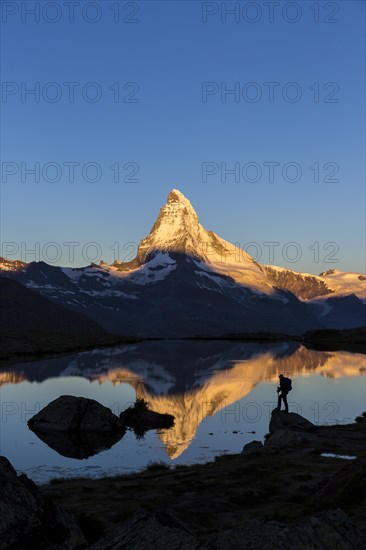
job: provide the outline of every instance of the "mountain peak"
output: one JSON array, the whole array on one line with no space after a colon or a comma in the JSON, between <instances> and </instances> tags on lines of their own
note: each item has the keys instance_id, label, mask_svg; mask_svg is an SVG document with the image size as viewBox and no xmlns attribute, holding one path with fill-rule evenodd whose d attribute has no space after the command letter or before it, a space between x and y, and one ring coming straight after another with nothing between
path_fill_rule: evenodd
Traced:
<instances>
[{"instance_id":1,"label":"mountain peak","mask_svg":"<svg viewBox=\"0 0 366 550\"><path fill-rule=\"evenodd\" d=\"M192 215L198 220L197 215L190 201L186 198L184 194L177 189L173 189L168 193L167 201L163 208L161 209L159 218L163 210L165 214L174 211L176 212L181 211L185 217Z\"/></svg>"},{"instance_id":2,"label":"mountain peak","mask_svg":"<svg viewBox=\"0 0 366 550\"><path fill-rule=\"evenodd\" d=\"M237 254L235 247L224 241L211 231L207 231L200 223L195 210L189 200L177 189L173 189L168 193L167 201L160 210L158 217L149 234L139 245L136 260L137 265L143 264L151 253L158 252L176 252L187 255L209 264L216 261L225 263L229 256ZM251 259L248 255L248 261L252 263Z\"/></svg>"},{"instance_id":3,"label":"mountain peak","mask_svg":"<svg viewBox=\"0 0 366 550\"><path fill-rule=\"evenodd\" d=\"M190 201L177 189L172 189L168 195L166 204L161 209L158 217L150 233L150 237L155 232L163 233L161 236L169 239L173 237L174 238L183 231L191 229L199 223L197 215Z\"/></svg>"},{"instance_id":4,"label":"mountain peak","mask_svg":"<svg viewBox=\"0 0 366 550\"><path fill-rule=\"evenodd\" d=\"M177 189L172 189L168 195L167 199L167 203L179 202L184 204L188 204L187 203L191 205L190 201Z\"/></svg>"},{"instance_id":5,"label":"mountain peak","mask_svg":"<svg viewBox=\"0 0 366 550\"><path fill-rule=\"evenodd\" d=\"M200 224L196 212L188 199L178 189L172 189L168 195L166 204L161 208L157 219L151 230L149 235L140 243L138 256L140 261L146 257L147 253L157 250L164 251L189 252L197 252L200 243L197 237L205 231Z\"/></svg>"}]
</instances>

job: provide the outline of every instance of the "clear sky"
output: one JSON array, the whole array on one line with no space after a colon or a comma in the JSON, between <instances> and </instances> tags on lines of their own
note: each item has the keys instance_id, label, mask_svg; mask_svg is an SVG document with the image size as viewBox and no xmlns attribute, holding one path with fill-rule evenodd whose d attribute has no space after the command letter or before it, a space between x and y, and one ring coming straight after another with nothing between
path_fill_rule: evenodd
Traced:
<instances>
[{"instance_id":1,"label":"clear sky","mask_svg":"<svg viewBox=\"0 0 366 550\"><path fill-rule=\"evenodd\" d=\"M38 259L62 265L86 265L92 260L132 259L136 244L148 233L171 187L178 188L191 200L203 225L230 242L239 243L260 261L315 273L331 268L361 272L365 270L365 116L364 97L365 5L363 1L233 2L166 1L28 2L2 1L2 75L1 114L2 121L1 238L9 258ZM70 262L70 242L74 242L75 259ZM40 246L36 256L24 251Z\"/></svg>"}]
</instances>

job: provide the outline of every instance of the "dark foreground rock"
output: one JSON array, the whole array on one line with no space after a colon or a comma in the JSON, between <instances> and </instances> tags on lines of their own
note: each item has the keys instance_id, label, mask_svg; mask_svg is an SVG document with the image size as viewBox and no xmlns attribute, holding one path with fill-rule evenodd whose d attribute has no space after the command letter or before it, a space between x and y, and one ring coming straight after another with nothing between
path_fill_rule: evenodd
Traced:
<instances>
[{"instance_id":1,"label":"dark foreground rock","mask_svg":"<svg viewBox=\"0 0 366 550\"><path fill-rule=\"evenodd\" d=\"M269 427L270 431L265 440L264 449L267 452L276 452L281 449L293 449L336 454L345 455L357 456L361 453L366 452L366 416L362 415L356 418L356 422L348 425L334 424L317 426L313 424L306 419L295 413L287 413L274 409L272 413Z\"/></svg>"},{"instance_id":2,"label":"dark foreground rock","mask_svg":"<svg viewBox=\"0 0 366 550\"><path fill-rule=\"evenodd\" d=\"M313 516L305 520L288 525L275 521L266 522L255 520L244 522L242 526L229 532L222 532L208 539L207 549L218 550L230 550L234 548L238 550L287 550L293 549L300 550L351 550L364 548L365 539L347 515L341 509L327 511Z\"/></svg>"},{"instance_id":3,"label":"dark foreground rock","mask_svg":"<svg viewBox=\"0 0 366 550\"><path fill-rule=\"evenodd\" d=\"M287 521L271 518L268 513L271 509L276 513L274 504L276 497L271 474L271 489L266 481L256 488L256 472L268 474L270 462L274 461L273 470L279 473L280 486L289 484L283 478L279 457L263 454L258 465L239 459L236 465L250 464L247 477L237 476L238 471L231 472L235 458L223 457L221 466L213 464L183 469L182 473L165 472L158 478L149 473L102 480L83 480L81 488L89 504L91 514L98 514L98 506L105 510L111 505L116 519L112 525L109 520L99 535L96 529L91 537L90 530L92 515L88 525L84 522L84 527L89 533L82 533L75 516L52 503L25 475L18 476L6 457L0 457L0 550L81 550L88 547L94 550L230 550L256 550L260 548L264 550L351 550L366 547L366 535L348 514L334 505L337 501L346 504L345 495L352 499L356 484L360 490L357 499L361 514L365 496L360 485L365 478L366 457L360 457L355 469L350 463L328 483L313 493L310 502L312 513L297 511L298 518L292 517ZM118 503L125 510L133 494L146 508L131 514L127 519L118 521ZM154 509L149 512L150 504L146 497L149 485L155 488L164 502L170 494L178 515L169 507L156 507L156 493L150 499ZM277 490L277 504L282 508L287 503L291 507L291 491ZM68 487L66 492L74 509L80 497L76 491L70 492ZM294 490L299 478L299 472L294 476L294 460L284 470L292 469L288 479L294 478ZM97 492L92 487L103 486L107 496L99 501ZM187 492L187 483L191 488L196 487L198 502L193 494ZM77 488L76 479L57 483L58 491L62 484L72 483ZM193 521L189 528L186 520L180 518L189 513ZM333 507L318 511L322 503ZM192 477L194 470L201 473L195 481ZM303 472L302 479L311 478L310 473ZM252 487L251 492L242 490L248 484ZM303 489L301 499L305 499L308 492ZM124 487L119 485L121 479L125 480ZM266 512L260 511L262 501ZM142 476L141 487L136 482ZM84 516L86 507L82 504Z\"/></svg>"},{"instance_id":4,"label":"dark foreground rock","mask_svg":"<svg viewBox=\"0 0 366 550\"><path fill-rule=\"evenodd\" d=\"M159 508L154 514L137 513L128 520L110 530L89 548L93 550L117 550L121 549L136 550L221 550L255 550L259 548L265 550L310 550L352 550L363 547L365 543L365 538L348 516L340 509L330 510L313 515L303 520L288 524L277 521L262 521L255 519L243 520L239 526L228 530L224 529L201 540L188 531L172 513Z\"/></svg>"},{"instance_id":5,"label":"dark foreground rock","mask_svg":"<svg viewBox=\"0 0 366 550\"><path fill-rule=\"evenodd\" d=\"M244 446L241 454L245 456L256 456L261 453L263 452L264 448L262 441L254 440L244 445Z\"/></svg>"},{"instance_id":6,"label":"dark foreground rock","mask_svg":"<svg viewBox=\"0 0 366 550\"><path fill-rule=\"evenodd\" d=\"M98 542L91 546L92 550L115 550L119 549L140 550L197 550L203 548L203 546L194 535L191 534L173 514L163 509L159 509L152 515L142 513L138 513L125 522L113 529L101 538Z\"/></svg>"},{"instance_id":7,"label":"dark foreground rock","mask_svg":"<svg viewBox=\"0 0 366 550\"><path fill-rule=\"evenodd\" d=\"M300 415L296 413L281 411L276 409L272 411L269 427L269 431L271 434L277 430L284 429L284 430L303 431L308 431L313 429L316 427L312 423Z\"/></svg>"},{"instance_id":8,"label":"dark foreground rock","mask_svg":"<svg viewBox=\"0 0 366 550\"><path fill-rule=\"evenodd\" d=\"M317 447L320 443L320 439L315 435L311 433L307 433L299 431L288 429L280 429L271 434L269 438L267 438L264 448L267 450L270 449L275 449L284 448L296 445L307 444L311 446Z\"/></svg>"},{"instance_id":9,"label":"dark foreground rock","mask_svg":"<svg viewBox=\"0 0 366 550\"><path fill-rule=\"evenodd\" d=\"M0 457L0 549L18 550L29 549L66 549L70 550L84 547L86 541L73 516L55 505L40 494L36 485L23 474L18 476L11 464L5 457Z\"/></svg>"},{"instance_id":10,"label":"dark foreground rock","mask_svg":"<svg viewBox=\"0 0 366 550\"><path fill-rule=\"evenodd\" d=\"M53 401L31 418L28 422L29 428L37 432L51 433L62 432L87 432L110 433L122 432L126 429L118 417L111 412L111 410L92 399L63 395Z\"/></svg>"},{"instance_id":11,"label":"dark foreground rock","mask_svg":"<svg viewBox=\"0 0 366 550\"><path fill-rule=\"evenodd\" d=\"M362 494L362 486L361 479L364 483L366 479L366 453L352 461L346 461L346 463L339 471L337 475L329 479L317 492L314 496L313 502L315 506L319 501L328 506L332 506L334 502L341 502L346 505L353 504L360 505L365 498L366 494Z\"/></svg>"}]
</instances>

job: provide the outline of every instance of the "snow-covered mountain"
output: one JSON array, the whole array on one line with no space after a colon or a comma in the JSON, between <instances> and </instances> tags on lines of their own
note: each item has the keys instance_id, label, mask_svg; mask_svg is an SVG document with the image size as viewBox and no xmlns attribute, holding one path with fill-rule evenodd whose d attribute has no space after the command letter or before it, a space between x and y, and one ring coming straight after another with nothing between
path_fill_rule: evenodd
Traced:
<instances>
[{"instance_id":1,"label":"snow-covered mountain","mask_svg":"<svg viewBox=\"0 0 366 550\"><path fill-rule=\"evenodd\" d=\"M179 190L173 189L168 196L167 202L161 209L158 217L148 237L144 238L139 245L136 257L133 261L126 263L116 262L111 266L105 263L101 262L100 266L109 271L129 274L145 283L145 272L146 266L150 271L158 265L164 268L163 273L156 274L155 280L166 276L177 267L176 261L172 259L172 255L189 257L197 268L197 274L202 277L202 286L208 280L219 282L215 275L230 277L237 283L245 286L255 292L269 294L273 294L273 285L268 281L266 276L259 264L237 247L223 240L212 231L208 231L200 224L196 213L188 199ZM151 281L154 278L151 273L147 274Z\"/></svg>"},{"instance_id":2,"label":"snow-covered mountain","mask_svg":"<svg viewBox=\"0 0 366 550\"><path fill-rule=\"evenodd\" d=\"M366 276L359 273L345 273L335 269L331 269L321 273L317 276L306 273L302 273L275 266L263 266L271 281L281 287L292 291L299 299L308 300L321 297L344 297L348 295L353 294L362 300L366 302Z\"/></svg>"},{"instance_id":3,"label":"snow-covered mountain","mask_svg":"<svg viewBox=\"0 0 366 550\"><path fill-rule=\"evenodd\" d=\"M329 271L317 276L296 272L278 267L261 265L243 251L202 226L189 200L178 190L172 189L149 235L141 241L134 261L95 264L82 268L65 268L48 265L44 262L29 263L0 259L1 276L12 277L55 302L88 315L110 332L139 336L162 337L211 336L232 333L265 331L302 334L306 330L324 327L345 328L366 325L366 277L360 274Z\"/></svg>"}]
</instances>

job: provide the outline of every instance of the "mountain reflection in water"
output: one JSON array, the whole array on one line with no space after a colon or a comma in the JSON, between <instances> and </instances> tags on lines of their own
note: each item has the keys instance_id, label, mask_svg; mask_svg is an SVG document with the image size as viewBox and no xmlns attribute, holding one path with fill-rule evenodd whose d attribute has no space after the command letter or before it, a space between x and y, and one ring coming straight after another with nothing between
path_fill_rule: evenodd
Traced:
<instances>
[{"instance_id":1,"label":"mountain reflection in water","mask_svg":"<svg viewBox=\"0 0 366 550\"><path fill-rule=\"evenodd\" d=\"M149 342L133 345L102 349L30 363L18 364L0 372L0 384L12 384L23 381L40 382L55 377L78 376L101 383L128 384L133 387L138 398L143 398L149 403L149 407L156 412L173 414L175 418L174 428L159 431L158 435L171 459L175 459L187 448L194 437L201 422L206 418L233 404L251 392L256 385L262 382L276 383L280 371L291 377L315 373L330 378L361 376L365 371L365 355L346 352L325 352L310 350L295 342L266 344L225 342L221 341L168 341L162 342Z\"/></svg>"}]
</instances>

